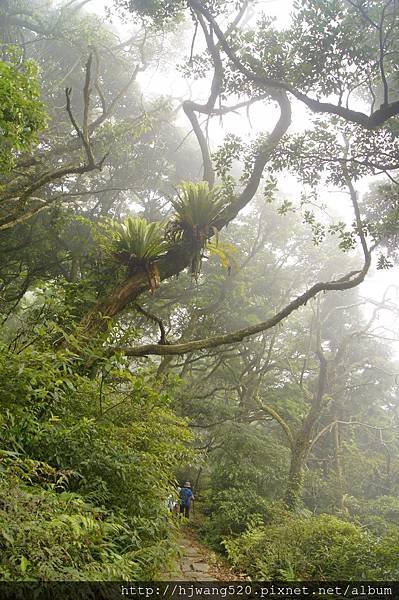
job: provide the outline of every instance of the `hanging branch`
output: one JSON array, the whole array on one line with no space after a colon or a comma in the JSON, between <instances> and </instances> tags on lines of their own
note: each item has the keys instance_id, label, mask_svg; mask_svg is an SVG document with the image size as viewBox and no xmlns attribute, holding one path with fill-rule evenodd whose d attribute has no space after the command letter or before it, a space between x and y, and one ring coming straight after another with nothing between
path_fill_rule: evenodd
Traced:
<instances>
[{"instance_id":1,"label":"hanging branch","mask_svg":"<svg viewBox=\"0 0 399 600\"><path fill-rule=\"evenodd\" d=\"M137 311L148 319L154 322L159 326L160 332L160 339L158 343L164 345L170 343L167 341L165 329L163 322L160 318L155 315L144 309L136 303L135 307Z\"/></svg>"},{"instance_id":2,"label":"hanging branch","mask_svg":"<svg viewBox=\"0 0 399 600\"><path fill-rule=\"evenodd\" d=\"M341 291L353 288L360 284L364 279L369 269L371 260L371 254L365 262L363 267L360 271L352 272L339 279L324 283L322 282L317 283L296 298L274 316L264 321L252 326L230 333L214 336L208 338L164 346L160 346L156 344L147 344L136 347L119 347L110 349L109 353L121 352L128 356L167 355L180 355L186 353L233 343L239 342L248 337L273 328L300 307L305 305L308 301L319 293L325 291Z\"/></svg>"}]
</instances>

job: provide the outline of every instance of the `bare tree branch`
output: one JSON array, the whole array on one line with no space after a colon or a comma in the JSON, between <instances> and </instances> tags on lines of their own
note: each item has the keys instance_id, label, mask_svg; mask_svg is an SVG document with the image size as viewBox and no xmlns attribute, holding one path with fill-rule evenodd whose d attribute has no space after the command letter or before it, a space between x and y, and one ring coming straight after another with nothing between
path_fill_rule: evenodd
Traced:
<instances>
[{"instance_id":1,"label":"bare tree branch","mask_svg":"<svg viewBox=\"0 0 399 600\"><path fill-rule=\"evenodd\" d=\"M73 114L71 106L71 98L72 88L66 88L66 110L73 127L82 143L86 156L86 160L83 164L75 165L67 165L63 167L46 172L38 177L36 180L18 194L6 194L1 197L2 202L10 201L13 206L12 212L0 221L0 230L9 229L31 218L44 210L51 205L60 197L58 194L46 201L42 199L32 198L33 194L48 184L70 175L80 175L95 170L101 170L107 157L107 153L98 161L95 160L91 145L89 126L88 122L89 116L91 85L91 75L92 55L90 54L86 66L85 82L83 90L84 103L83 116L83 125L81 130ZM31 210L27 210L26 203L29 199L40 202L40 206L35 207Z\"/></svg>"}]
</instances>

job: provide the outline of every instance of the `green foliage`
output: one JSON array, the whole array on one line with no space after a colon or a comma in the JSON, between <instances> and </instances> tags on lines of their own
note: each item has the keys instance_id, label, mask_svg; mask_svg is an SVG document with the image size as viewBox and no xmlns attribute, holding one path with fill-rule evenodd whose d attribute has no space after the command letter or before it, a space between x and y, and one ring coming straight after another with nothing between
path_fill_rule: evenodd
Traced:
<instances>
[{"instance_id":1,"label":"green foliage","mask_svg":"<svg viewBox=\"0 0 399 600\"><path fill-rule=\"evenodd\" d=\"M181 238L190 244L193 255L191 266L191 273L198 278L201 266L202 253L205 248L208 238L219 233L216 225L218 220L228 205L229 201L224 190L220 187L209 188L208 182L203 181L198 183L190 182L181 183L177 197L171 200L175 213L172 221L168 223L167 231L168 237L175 241Z\"/></svg>"},{"instance_id":2,"label":"green foliage","mask_svg":"<svg viewBox=\"0 0 399 600\"><path fill-rule=\"evenodd\" d=\"M205 496L205 500L211 508L211 515L204 523L202 527L202 533L207 543L221 551L223 540L228 536L242 533L245 529L248 523L255 517L262 520L267 510L268 504L267 500L261 496L249 485L240 488L230 487L228 489L217 492L210 490Z\"/></svg>"},{"instance_id":3,"label":"green foliage","mask_svg":"<svg viewBox=\"0 0 399 600\"><path fill-rule=\"evenodd\" d=\"M398 539L392 539L384 557L382 550L382 543L358 526L341 520L331 515L322 515L306 518L280 510L279 516L266 525L262 525L257 521L253 522L245 533L238 537L226 540L225 545L229 556L235 565L256 579L329 580L361 580L374 577L379 578L390 577L394 579L397 574L397 567L392 560L392 554ZM391 559L385 562L389 554Z\"/></svg>"},{"instance_id":4,"label":"green foliage","mask_svg":"<svg viewBox=\"0 0 399 600\"><path fill-rule=\"evenodd\" d=\"M164 29L166 25L182 20L186 6L183 0L115 0L114 3L118 7L125 13L131 13L141 19L150 19L153 26ZM230 8L232 4L235 8L239 7L238 3L224 0L210 0L207 3L211 11L215 14Z\"/></svg>"},{"instance_id":5,"label":"green foliage","mask_svg":"<svg viewBox=\"0 0 399 600\"><path fill-rule=\"evenodd\" d=\"M185 182L180 186L177 198L170 200L175 211L174 223L183 232L199 238L208 235L212 232L214 225L228 204L228 200L225 195L224 191L219 187L210 188L207 182L203 181L198 183L190 182Z\"/></svg>"},{"instance_id":6,"label":"green foliage","mask_svg":"<svg viewBox=\"0 0 399 600\"><path fill-rule=\"evenodd\" d=\"M387 533L395 528L399 528L399 501L397 497L391 496L380 496L379 498L368 500L355 499L354 497L349 497L345 503L353 517L357 519L369 529L377 535L382 535Z\"/></svg>"},{"instance_id":7,"label":"green foliage","mask_svg":"<svg viewBox=\"0 0 399 600\"><path fill-rule=\"evenodd\" d=\"M178 18L181 14L184 4L182 0L117 0L116 4L124 11L136 13L141 17L149 18L157 25L162 27L168 21Z\"/></svg>"},{"instance_id":8,"label":"green foliage","mask_svg":"<svg viewBox=\"0 0 399 600\"><path fill-rule=\"evenodd\" d=\"M383 270L392 266L391 258L396 263L399 257L398 249L399 235L398 237L399 225L399 199L398 186L390 183L379 183L372 186L368 194L366 194L363 204L363 208L371 230L370 232L374 240L381 246L385 247L387 251L387 257L384 252L379 254L378 261L378 268Z\"/></svg>"},{"instance_id":9,"label":"green foliage","mask_svg":"<svg viewBox=\"0 0 399 600\"><path fill-rule=\"evenodd\" d=\"M40 91L38 79L38 67L32 60L22 61L20 53L11 46L8 51L8 60L0 60L0 134L1 138L0 153L0 172L8 172L15 166L17 157L22 152L29 152L38 142L38 134L44 127L46 123L46 115L44 106L40 99Z\"/></svg>"},{"instance_id":10,"label":"green foliage","mask_svg":"<svg viewBox=\"0 0 399 600\"><path fill-rule=\"evenodd\" d=\"M0 471L0 545L1 549L0 578L8 580L91 580L130 579L141 572L134 552L127 550L126 539L135 534L126 524L126 517L122 511L112 514L87 502L79 495L66 491L52 489L51 484L44 487L27 482L28 476L33 479L44 466L39 463L32 465L26 460L9 460L9 467Z\"/></svg>"},{"instance_id":11,"label":"green foliage","mask_svg":"<svg viewBox=\"0 0 399 600\"><path fill-rule=\"evenodd\" d=\"M228 134L223 143L212 156L213 162L214 160L215 169L219 176L225 180L229 171L230 171L235 160L239 160L242 154L245 149L245 145L241 139L241 138L233 134Z\"/></svg>"},{"instance_id":12,"label":"green foliage","mask_svg":"<svg viewBox=\"0 0 399 600\"><path fill-rule=\"evenodd\" d=\"M94 236L106 256L111 256L120 263L128 267L130 273L143 268L147 273L149 285L151 292L160 285L160 273L155 261L166 253L170 247L170 241L166 240L164 226L159 222L155 221L151 222L141 216L129 217L122 222L113 221L110 227L108 222L97 224L94 228Z\"/></svg>"},{"instance_id":13,"label":"green foliage","mask_svg":"<svg viewBox=\"0 0 399 600\"><path fill-rule=\"evenodd\" d=\"M149 222L144 218L137 216L135 217L129 217L124 223L115 223L114 226L115 251L118 256L124 255L128 256L128 260L139 260L150 261L155 259L166 252L168 248L168 244L164 238L164 231L160 222Z\"/></svg>"},{"instance_id":14,"label":"green foliage","mask_svg":"<svg viewBox=\"0 0 399 600\"><path fill-rule=\"evenodd\" d=\"M151 376L133 376L120 359L102 362L100 378L79 373L76 357L67 353L46 352L29 346L17 354L1 349L0 380L4 391L1 402L0 443L4 454L12 458L11 473L4 485L12 488L15 499L15 514L30 533L23 550L23 533L19 536L15 548L9 541L4 568L11 578L26 576L19 569L22 551L27 562L22 564L31 578L45 577L52 579L89 579L130 578L136 573L138 578L151 578L167 564L173 554L174 527L166 508L165 499L172 490L175 470L178 464L190 457L187 448L190 438L185 421L176 417L170 407L171 400L167 393L159 391L151 385ZM37 495L41 496L40 509L34 518L30 514ZM57 567L64 553L70 557L56 576ZM7 520L5 527L14 538L16 534ZM54 557L54 563L45 561L46 551ZM42 542L38 543L40 528L43 528ZM19 373L18 381L13 380L14 373ZM81 576L76 576L80 564ZM72 553L69 543L77 552Z\"/></svg>"},{"instance_id":15,"label":"green foliage","mask_svg":"<svg viewBox=\"0 0 399 600\"><path fill-rule=\"evenodd\" d=\"M164 56L172 63L174 41L158 34L186 16L198 20L181 0L117 0L113 3L136 16L135 40L125 43L97 17L80 11L79 3L54 4L49 1L7 0L0 8L3 36L22 46L27 62L12 51L0 70L0 134L9 128L0 162L6 195L22 194L15 215L49 202L51 207L1 236L0 294L4 342L0 349L0 523L1 577L16 579L150 579L165 571L174 544L175 526L165 506L165 498L173 492L176 473L188 473L199 485L206 540L220 550L222 540L232 562L255 578L398 578L398 522L395 496L398 486L397 441L389 426L397 421L395 390L386 373L397 371L367 332L362 317L340 303L357 306L359 298L346 294L321 296L279 327L233 345L180 358L110 358L112 347L151 340L157 324L144 316L150 311L162 319L172 340L198 339L257 323L275 315L299 290L359 268L334 249L354 250L358 227L325 221L316 191L319 184L347 185L342 166L352 180L397 166L398 135L394 117L383 127L368 130L326 115L317 117L299 135L286 134L273 151L277 129L254 140L230 135L211 158L224 187L209 188L207 182L195 183L201 161L174 120L176 104L166 99L142 100L140 86L147 78L130 81L131 75ZM281 79L320 101L338 98L341 108L372 95L376 106L381 105L378 31L349 3L338 0L295 1L293 23L288 30L277 30L268 16L230 29L227 42L253 74ZM287 486L290 462L300 447L291 448L272 407L286 422L294 439L301 439L317 381L314 333L320 321L320 344L328 361L328 391L307 430L311 447L299 466L305 475L302 512L289 512L278 502ZM65 110L64 85L74 89L72 110L80 127L85 118L81 92L88 47L94 49L88 127L94 157L108 156L103 168L50 181L26 201L21 192L45 175L70 164L82 165L86 155ZM187 275L166 283L157 298L142 297L147 309L138 316L131 301L113 321L102 308L117 296L127 272L147 271L151 291L159 284L158 259L170 251L171 266L191 264L192 275L205 274L196 287ZM389 249L378 265L387 267L397 251L398 197L393 182L370 199L365 228L366 234ZM236 104L243 106L266 96L264 87L242 74L222 51L223 73L219 113ZM385 68L392 102L397 85L397 16L393 6L370 0L362 5L376 23L384 19ZM229 206L239 186L257 187L263 153L270 153L263 192L227 231L230 241L219 245L218 228L228 220ZM299 199L279 197L277 173L292 174L311 190ZM204 0L204 5L225 28L242 1ZM198 78L211 72L214 52L195 55L195 38L185 74ZM20 156L34 149L41 126L36 64L40 64L42 93L53 122L31 157ZM198 435L199 461L188 449L192 441L185 418L176 417L175 409L189 418ZM181 398L165 373L178 368L185 380L185 398ZM98 316L105 329L95 341L88 338L85 324ZM165 202L182 180L169 225L163 228L168 209ZM335 419L371 424L362 430L350 425L328 429ZM217 256L232 277L223 276L209 256ZM342 136L351 140L349 150L342 146ZM135 208L140 215L124 219ZM297 218L302 208L305 228ZM269 204L277 196L277 210Z\"/></svg>"},{"instance_id":16,"label":"green foliage","mask_svg":"<svg viewBox=\"0 0 399 600\"><path fill-rule=\"evenodd\" d=\"M243 424L236 424L230 427L225 426L220 433L224 442L222 448L216 450L208 461L211 479L211 485L204 495L206 503L205 511L209 516L203 527L205 539L220 550L221 541L232 534L242 533L254 515L258 515L261 520L267 518L271 498L278 497L285 484L284 474L287 469L287 456L284 447L265 438L261 429Z\"/></svg>"}]
</instances>

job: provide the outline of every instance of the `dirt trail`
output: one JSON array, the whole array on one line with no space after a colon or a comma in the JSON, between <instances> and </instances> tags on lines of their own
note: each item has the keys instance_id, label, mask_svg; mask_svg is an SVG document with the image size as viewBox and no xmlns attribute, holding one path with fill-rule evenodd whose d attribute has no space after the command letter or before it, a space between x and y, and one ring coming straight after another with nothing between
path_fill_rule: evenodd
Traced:
<instances>
[{"instance_id":1,"label":"dirt trail","mask_svg":"<svg viewBox=\"0 0 399 600\"><path fill-rule=\"evenodd\" d=\"M239 577L227 567L218 556L201 544L197 539L194 532L189 528L184 528L181 532L179 543L181 550L181 555L176 564L174 572L165 573L164 581L228 581L237 580Z\"/></svg>"}]
</instances>

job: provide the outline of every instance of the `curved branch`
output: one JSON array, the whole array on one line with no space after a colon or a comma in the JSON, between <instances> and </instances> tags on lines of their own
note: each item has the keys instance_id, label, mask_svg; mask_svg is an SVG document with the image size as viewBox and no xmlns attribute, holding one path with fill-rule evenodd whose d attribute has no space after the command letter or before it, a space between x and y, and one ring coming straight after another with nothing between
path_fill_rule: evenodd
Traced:
<instances>
[{"instance_id":1,"label":"curved branch","mask_svg":"<svg viewBox=\"0 0 399 600\"><path fill-rule=\"evenodd\" d=\"M148 344L136 347L119 347L110 349L109 353L121 352L128 356L169 355L180 355L205 349L239 342L248 337L273 328L300 307L305 305L312 298L323 291L341 291L353 288L360 284L364 279L369 269L371 261L371 254L369 253L361 270L357 272L351 272L342 278L328 282L320 282L315 284L304 293L297 297L275 315L267 320L243 329L238 330L234 332L197 340L164 346L156 344Z\"/></svg>"},{"instance_id":2,"label":"curved branch","mask_svg":"<svg viewBox=\"0 0 399 600\"><path fill-rule=\"evenodd\" d=\"M291 448L293 448L295 443L293 435L291 430L288 424L278 412L270 406L265 404L258 400L259 404L264 412L268 413L275 421L279 423L287 437Z\"/></svg>"},{"instance_id":3,"label":"curved branch","mask_svg":"<svg viewBox=\"0 0 399 600\"><path fill-rule=\"evenodd\" d=\"M208 50L212 58L214 69L214 73L212 81L210 94L206 104L202 105L189 100L183 102L183 109L189 120L199 143L203 161L203 169L204 167L203 179L208 182L209 186L213 187L215 180L215 174L213 168L208 145L206 138L200 126L195 112L211 114L221 90L223 75L223 65L220 57L220 53L214 42L213 38L212 29L209 32L205 22L201 14L194 10L202 29L205 37Z\"/></svg>"},{"instance_id":4,"label":"curved branch","mask_svg":"<svg viewBox=\"0 0 399 600\"><path fill-rule=\"evenodd\" d=\"M229 333L198 340L165 346L154 344L148 344L137 347L124 347L110 349L109 353L121 352L128 356L167 355L179 355L238 342L248 337L273 328L296 310L323 291L342 291L356 287L363 281L370 267L371 261L371 252L368 248L362 226L360 212L355 191L349 178L347 176L347 183L349 187L356 220L358 233L361 243L364 256L364 264L360 271L351 272L339 279L328 282L319 282L315 284L304 293L298 296L274 316L255 325ZM319 358L322 370L326 369L324 356L319 352Z\"/></svg>"},{"instance_id":5,"label":"curved branch","mask_svg":"<svg viewBox=\"0 0 399 600\"><path fill-rule=\"evenodd\" d=\"M253 198L259 186L265 166L282 138L288 129L291 123L291 105L285 92L279 91L268 93L279 105L280 111L280 116L276 125L265 141L260 147L257 154L251 174L244 189L236 200L226 210L219 221L214 224L219 229L235 217Z\"/></svg>"},{"instance_id":6,"label":"curved branch","mask_svg":"<svg viewBox=\"0 0 399 600\"><path fill-rule=\"evenodd\" d=\"M167 341L165 328L162 319L146 310L137 304L135 306L136 310L148 319L158 324L158 326L160 330L160 337L159 344L165 344L169 343Z\"/></svg>"},{"instance_id":7,"label":"curved branch","mask_svg":"<svg viewBox=\"0 0 399 600\"><path fill-rule=\"evenodd\" d=\"M208 145L206 138L202 130L197 117L194 111L195 103L187 100L183 102L183 109L190 122L195 135L199 144L201 152L203 164L203 180L208 182L210 188L214 187L215 179L215 174L213 168Z\"/></svg>"},{"instance_id":8,"label":"curved branch","mask_svg":"<svg viewBox=\"0 0 399 600\"><path fill-rule=\"evenodd\" d=\"M362 248L364 256L367 257L369 252L363 228L359 206L357 200L357 193L349 176L346 164L344 162L343 167L343 172L346 183L350 193L351 200L355 215L356 225ZM345 137L345 157L346 159L349 151L349 142Z\"/></svg>"},{"instance_id":9,"label":"curved branch","mask_svg":"<svg viewBox=\"0 0 399 600\"><path fill-rule=\"evenodd\" d=\"M220 94L223 78L223 65L220 55L220 42L215 44L213 37L213 27L211 24L209 32L207 26L201 13L193 7L192 8L197 20L195 25L200 24L204 34L208 51L212 58L214 71L209 98L205 104L200 104L187 99L183 104L183 109L190 122L200 147L203 163L203 180L208 182L211 188L215 183L215 175L210 154L208 143L197 118L196 112L209 115L215 114L220 115L248 104L247 102L239 104L231 109L226 107L215 109L215 103ZM250 1L245 0L242 5L235 18L223 35L224 39L227 39L244 15Z\"/></svg>"},{"instance_id":10,"label":"curved branch","mask_svg":"<svg viewBox=\"0 0 399 600\"><path fill-rule=\"evenodd\" d=\"M381 125L393 116L399 114L399 100L391 103L383 104L380 108L368 115L364 113L350 109L341 105L337 105L327 102L321 102L306 95L287 82L255 74L242 63L230 46L224 35L210 11L197 0L188 0L189 6L198 13L202 14L212 26L222 48L235 67L251 81L264 90L270 89L283 90L290 93L314 112L332 114L341 117L347 121L359 124L367 129L373 129Z\"/></svg>"}]
</instances>

